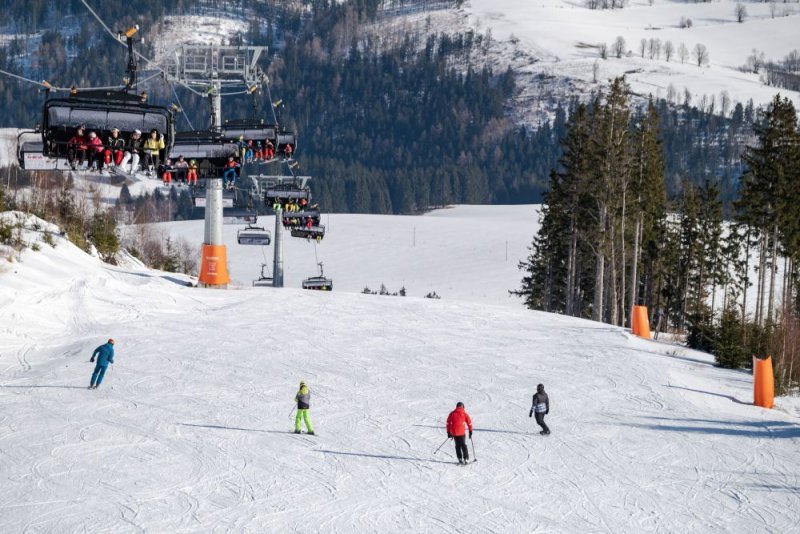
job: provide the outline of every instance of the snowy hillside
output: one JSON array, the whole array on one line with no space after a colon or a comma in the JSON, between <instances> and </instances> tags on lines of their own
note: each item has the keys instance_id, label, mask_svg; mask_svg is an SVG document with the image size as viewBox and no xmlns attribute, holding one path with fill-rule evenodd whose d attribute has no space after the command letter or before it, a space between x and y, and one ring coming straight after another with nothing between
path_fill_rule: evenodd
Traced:
<instances>
[{"instance_id":1,"label":"snowy hillside","mask_svg":"<svg viewBox=\"0 0 800 534\"><path fill-rule=\"evenodd\" d=\"M59 239L56 247L23 253L22 261L4 265L0 274L0 476L0 531L7 532L287 532L797 532L800 515L800 479L796 467L800 444L800 414L796 400L780 399L772 412L751 406L751 379L747 373L714 369L708 356L671 346L632 338L620 328L510 307L445 299L397 298L265 288L222 291L187 288L173 275L136 268L106 266ZM450 442L433 455L444 439L443 420L459 399L474 419L474 465L457 467ZM290 435L292 400L298 382L306 379L312 391L312 419L318 436ZM116 361L99 390L85 390L93 366L86 362L92 350L109 336L116 338ZM551 397L550 436L541 437L527 413L536 382L544 382ZM371 255L356 263L365 278L377 269L372 261L397 254L396 241L371 239ZM443 256L434 271L447 272L454 283L469 275L460 267L467 252ZM377 216L360 225L362 233L390 231ZM443 218L440 234L452 231Z\"/></svg>"},{"instance_id":2,"label":"snowy hillside","mask_svg":"<svg viewBox=\"0 0 800 534\"><path fill-rule=\"evenodd\" d=\"M743 3L748 14L743 23L737 23L734 11L737 2L727 0L703 3L688 3L669 0L632 0L624 9L590 10L581 1L553 0L522 2L511 0L469 0L466 9L471 24L477 28L491 28L493 37L504 42L517 41L515 48L532 56L537 62L521 70L528 73L562 76L590 82L593 76L592 65L598 60L600 81L625 74L634 91L666 98L671 84L682 102L685 87L692 95L696 106L705 94L709 99L714 96L719 110L721 93L725 91L733 101L744 102L752 98L756 104L765 104L780 90L800 105L800 94L763 85L757 74L744 73L739 70L754 49L764 52L767 59L779 60L798 47L797 30L800 25L800 7L791 3L777 3L776 16L772 19L770 3ZM640 41L658 39L663 46L669 40L676 50L668 62L662 49L657 58L650 59L649 46L643 59L640 52ZM691 53L697 43L706 45L709 53L709 65L698 68ZM620 35L625 41L623 58L617 59L610 48ZM609 60L599 59L599 44L606 44L609 49ZM677 52L681 42L688 48L689 56L683 63ZM691 19L692 27L680 28L680 18Z\"/></svg>"},{"instance_id":3,"label":"snowy hillside","mask_svg":"<svg viewBox=\"0 0 800 534\"><path fill-rule=\"evenodd\" d=\"M764 85L759 75L740 71L755 48L766 60L779 61L800 46L796 36L800 21L800 6L796 3L742 3L748 12L742 23L737 23L734 13L737 2L730 0L690 3L667 0L634 0L626 2L623 9L589 9L584 0L538 0L534 2L511 0L466 0L461 10L444 9L425 11L399 9L400 16L386 17L377 30L382 33L392 31L401 36L406 32L463 32L469 29L492 38L485 58L472 58L478 62L484 61L497 71L509 66L515 71L520 92L515 100L515 114L519 120L534 124L551 113L555 104L575 93L589 94L596 86L594 68L597 64L596 81L602 85L615 76L625 75L634 92L666 98L683 104L687 90L693 105L709 107L713 96L716 112L720 112L724 93L729 101L728 112L736 102L746 103L751 98L756 105L766 104L778 92L788 96L800 106L800 93ZM701 67L697 66L693 53L696 44L706 45L709 62ZM624 40L622 56L618 60L612 46L619 36ZM608 49L608 60L600 59L600 47L603 43ZM650 41L657 41L660 47L651 59ZM665 50L667 41L671 42L673 50L668 62ZM686 59L682 61L679 53L681 42L686 46ZM642 38L648 43L643 58L640 47ZM682 20L691 20L691 27L680 27Z\"/></svg>"}]
</instances>

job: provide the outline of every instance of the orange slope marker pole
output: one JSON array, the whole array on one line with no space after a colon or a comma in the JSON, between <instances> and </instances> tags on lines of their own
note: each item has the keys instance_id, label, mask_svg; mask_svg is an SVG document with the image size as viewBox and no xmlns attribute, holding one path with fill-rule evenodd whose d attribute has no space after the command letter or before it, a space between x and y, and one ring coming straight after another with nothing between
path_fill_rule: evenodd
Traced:
<instances>
[{"instance_id":1,"label":"orange slope marker pole","mask_svg":"<svg viewBox=\"0 0 800 534\"><path fill-rule=\"evenodd\" d=\"M754 375L754 405L770 409L774 407L774 376L771 356L764 359L754 358L753 377Z\"/></svg>"}]
</instances>

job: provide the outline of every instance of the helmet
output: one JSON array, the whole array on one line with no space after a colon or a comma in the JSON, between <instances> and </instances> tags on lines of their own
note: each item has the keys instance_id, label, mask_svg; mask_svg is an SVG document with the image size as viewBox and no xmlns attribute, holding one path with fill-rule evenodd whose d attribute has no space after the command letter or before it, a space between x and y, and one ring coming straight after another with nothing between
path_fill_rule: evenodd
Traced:
<instances>
[{"instance_id":1,"label":"helmet","mask_svg":"<svg viewBox=\"0 0 800 534\"><path fill-rule=\"evenodd\" d=\"M464 407L464 403L459 401L456 406L458 409L458 407L462 407L462 408Z\"/></svg>"},{"instance_id":2,"label":"helmet","mask_svg":"<svg viewBox=\"0 0 800 534\"><path fill-rule=\"evenodd\" d=\"M137 135L141 135L142 132L138 129L135 129L133 133L133 134Z\"/></svg>"},{"instance_id":3,"label":"helmet","mask_svg":"<svg viewBox=\"0 0 800 534\"><path fill-rule=\"evenodd\" d=\"M111 128L111 130L112 133L116 132L118 133L121 131L118 128L115 127Z\"/></svg>"},{"instance_id":4,"label":"helmet","mask_svg":"<svg viewBox=\"0 0 800 534\"><path fill-rule=\"evenodd\" d=\"M239 140L244 140L244 135L240 135L239 138Z\"/></svg>"},{"instance_id":5,"label":"helmet","mask_svg":"<svg viewBox=\"0 0 800 534\"><path fill-rule=\"evenodd\" d=\"M305 382L303 381L300 382L300 387L302 387L306 386Z\"/></svg>"},{"instance_id":6,"label":"helmet","mask_svg":"<svg viewBox=\"0 0 800 534\"><path fill-rule=\"evenodd\" d=\"M544 389L544 388L543 384L538 384L537 387L537 391L543 391Z\"/></svg>"},{"instance_id":7,"label":"helmet","mask_svg":"<svg viewBox=\"0 0 800 534\"><path fill-rule=\"evenodd\" d=\"M191 164L196 164L196 160L193 159L191 160L190 161Z\"/></svg>"},{"instance_id":8,"label":"helmet","mask_svg":"<svg viewBox=\"0 0 800 534\"><path fill-rule=\"evenodd\" d=\"M108 343L113 345L115 342L113 338L109 338L108 341Z\"/></svg>"},{"instance_id":9,"label":"helmet","mask_svg":"<svg viewBox=\"0 0 800 534\"><path fill-rule=\"evenodd\" d=\"M89 138L96 138L97 136L97 134L93 131L92 131L88 134Z\"/></svg>"}]
</instances>

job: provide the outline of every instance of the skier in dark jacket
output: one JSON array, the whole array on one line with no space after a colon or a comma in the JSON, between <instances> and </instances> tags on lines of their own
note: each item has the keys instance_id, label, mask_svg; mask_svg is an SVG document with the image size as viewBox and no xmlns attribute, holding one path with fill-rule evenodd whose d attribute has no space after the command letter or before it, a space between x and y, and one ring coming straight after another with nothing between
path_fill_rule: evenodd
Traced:
<instances>
[{"instance_id":1,"label":"skier in dark jacket","mask_svg":"<svg viewBox=\"0 0 800 534\"><path fill-rule=\"evenodd\" d=\"M455 443L457 457L460 464L466 464L469 460L469 454L466 442L466 429L468 429L470 439L472 438L473 428L471 419L469 415L465 410L463 402L458 402L455 409L449 414L446 425L448 438L453 438Z\"/></svg>"},{"instance_id":2,"label":"skier in dark jacket","mask_svg":"<svg viewBox=\"0 0 800 534\"><path fill-rule=\"evenodd\" d=\"M96 348L90 360L93 364L95 361L95 357L97 357L97 362L90 383L89 389L96 389L101 384L108 365L114 363L114 340L109 338L108 342Z\"/></svg>"},{"instance_id":3,"label":"skier in dark jacket","mask_svg":"<svg viewBox=\"0 0 800 534\"><path fill-rule=\"evenodd\" d=\"M301 381L299 389L295 397L297 404L294 433L301 434L301 422L302 420L305 424L308 434L314 435L314 431L307 411L310 409L310 391L304 382Z\"/></svg>"},{"instance_id":4,"label":"skier in dark jacket","mask_svg":"<svg viewBox=\"0 0 800 534\"><path fill-rule=\"evenodd\" d=\"M535 417L537 424L543 429L539 434L546 435L550 434L550 430L544 421L544 416L549 413L549 398L547 393L545 392L543 384L537 384L537 393L532 396L532 404L529 416L530 418L535 412Z\"/></svg>"}]
</instances>

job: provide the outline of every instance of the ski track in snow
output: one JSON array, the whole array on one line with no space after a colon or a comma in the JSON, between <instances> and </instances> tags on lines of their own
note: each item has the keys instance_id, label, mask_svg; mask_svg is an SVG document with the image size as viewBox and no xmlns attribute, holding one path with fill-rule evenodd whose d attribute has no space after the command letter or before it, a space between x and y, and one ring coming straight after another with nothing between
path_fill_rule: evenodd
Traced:
<instances>
[{"instance_id":1,"label":"ski track in snow","mask_svg":"<svg viewBox=\"0 0 800 534\"><path fill-rule=\"evenodd\" d=\"M79 256L65 243L24 259L17 277L0 279L0 383L0 532L350 532L359 531L454 532L798 532L800 487L796 466L800 444L800 421L780 410L768 411L748 405L752 387L748 374L714 368L708 355L631 337L624 330L597 323L483 303L265 289L222 291L185 288L152 273L109 267ZM458 468L450 441L434 456L433 452L444 439L444 418L460 399L474 419L476 463ZM115 361L98 391L87 391L90 352L111 334L117 340ZM301 378L312 387L312 421L318 436L293 435L292 398ZM537 382L544 382L551 397L550 436L541 436L527 411ZM74 268L62 272L53 265L71 263Z\"/></svg>"}]
</instances>

